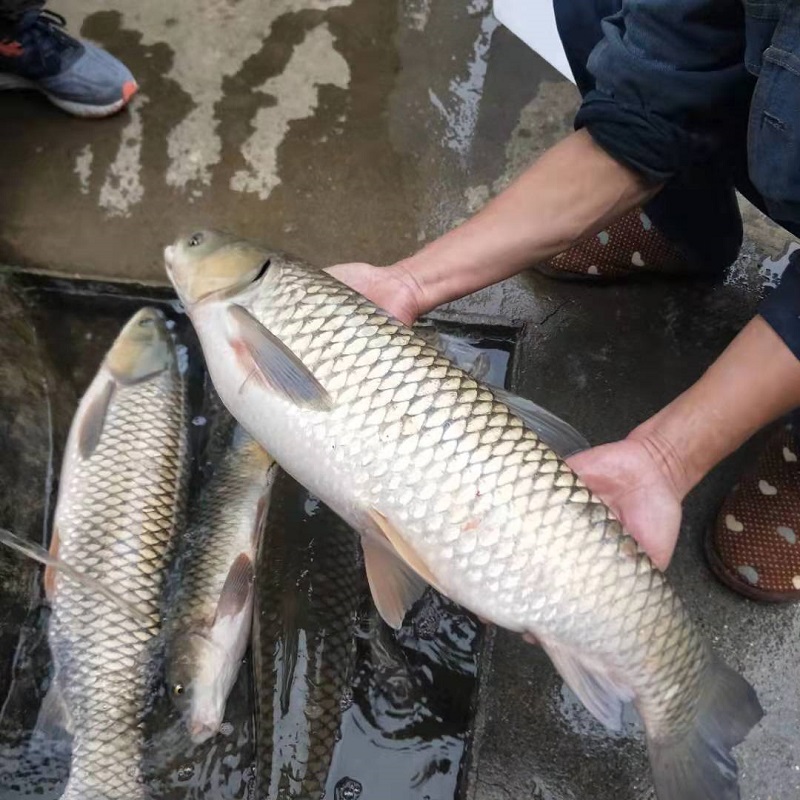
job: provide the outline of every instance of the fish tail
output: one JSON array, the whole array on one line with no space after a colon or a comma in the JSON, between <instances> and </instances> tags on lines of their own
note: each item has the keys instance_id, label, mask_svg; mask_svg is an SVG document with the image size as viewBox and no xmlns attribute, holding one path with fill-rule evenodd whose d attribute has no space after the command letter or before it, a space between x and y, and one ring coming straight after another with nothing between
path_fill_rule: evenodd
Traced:
<instances>
[{"instance_id":1,"label":"fish tail","mask_svg":"<svg viewBox=\"0 0 800 800\"><path fill-rule=\"evenodd\" d=\"M648 748L658 800L739 800L740 796L737 777L737 765L731 750L742 741L763 716L763 711L754 690L745 679L714 656L706 671L700 691L700 700L691 729L680 739L663 740L648 736Z\"/></svg>"}]
</instances>

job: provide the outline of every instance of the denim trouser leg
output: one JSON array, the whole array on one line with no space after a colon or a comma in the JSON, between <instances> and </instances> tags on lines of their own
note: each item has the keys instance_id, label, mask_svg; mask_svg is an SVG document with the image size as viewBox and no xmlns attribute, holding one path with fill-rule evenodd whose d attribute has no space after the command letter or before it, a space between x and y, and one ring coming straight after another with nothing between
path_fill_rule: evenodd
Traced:
<instances>
[{"instance_id":1,"label":"denim trouser leg","mask_svg":"<svg viewBox=\"0 0 800 800\"><path fill-rule=\"evenodd\" d=\"M735 163L746 158L745 129L741 133L741 148L732 142L731 153L724 164L704 165L674 177L646 207L647 213L662 233L697 263L700 271L713 273L723 270L735 260L741 247L743 231L734 185L736 173L746 172L746 167ZM622 0L553 0L558 30L579 89L583 95L594 88L594 79L587 69L589 55L602 36L600 20L619 11Z\"/></svg>"}]
</instances>

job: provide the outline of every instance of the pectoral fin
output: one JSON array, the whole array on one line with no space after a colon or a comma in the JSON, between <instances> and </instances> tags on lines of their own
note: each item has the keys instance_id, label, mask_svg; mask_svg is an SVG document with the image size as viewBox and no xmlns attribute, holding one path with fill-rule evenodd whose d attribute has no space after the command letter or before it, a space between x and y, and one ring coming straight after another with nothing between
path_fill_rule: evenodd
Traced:
<instances>
[{"instance_id":1,"label":"pectoral fin","mask_svg":"<svg viewBox=\"0 0 800 800\"><path fill-rule=\"evenodd\" d=\"M67 735L71 736L75 732L71 717L68 711L58 684L54 678L45 696L40 708L34 729L47 739L59 739Z\"/></svg>"},{"instance_id":2,"label":"pectoral fin","mask_svg":"<svg viewBox=\"0 0 800 800\"><path fill-rule=\"evenodd\" d=\"M83 413L79 422L77 432L77 440L79 453L83 459L90 458L100 441L108 410L115 387L115 381L107 376L104 383L95 391L94 395L83 409Z\"/></svg>"},{"instance_id":3,"label":"pectoral fin","mask_svg":"<svg viewBox=\"0 0 800 800\"><path fill-rule=\"evenodd\" d=\"M0 543L54 570L59 570L90 591L99 594L119 608L147 625L151 625L151 618L149 613L120 595L116 588L110 588L101 581L94 578L73 567L68 563L54 556L42 547L32 542L27 541L5 529L0 527Z\"/></svg>"},{"instance_id":4,"label":"pectoral fin","mask_svg":"<svg viewBox=\"0 0 800 800\"><path fill-rule=\"evenodd\" d=\"M538 435L540 439L560 457L565 458L587 449L591 446L587 439L574 428L563 420L530 400L513 394L503 389L499 389L493 387L492 391L497 399L509 407L523 422L527 426Z\"/></svg>"},{"instance_id":5,"label":"pectoral fin","mask_svg":"<svg viewBox=\"0 0 800 800\"><path fill-rule=\"evenodd\" d=\"M55 595L55 583L57 575L55 567L48 565L45 568L43 581L46 599L51 602ZM50 555L53 559L58 560L59 556L60 542L58 527L54 524L49 551Z\"/></svg>"},{"instance_id":6,"label":"pectoral fin","mask_svg":"<svg viewBox=\"0 0 800 800\"><path fill-rule=\"evenodd\" d=\"M328 393L312 373L294 353L241 306L233 305L227 309L233 332L232 344L239 358L243 361L248 373L253 373L268 386L298 406L324 411L330 410L333 404Z\"/></svg>"},{"instance_id":7,"label":"pectoral fin","mask_svg":"<svg viewBox=\"0 0 800 800\"><path fill-rule=\"evenodd\" d=\"M246 553L241 553L234 561L230 568L224 584L221 591L215 618L215 622L228 616L234 616L242 611L251 595L254 576L254 570L252 561Z\"/></svg>"}]
</instances>

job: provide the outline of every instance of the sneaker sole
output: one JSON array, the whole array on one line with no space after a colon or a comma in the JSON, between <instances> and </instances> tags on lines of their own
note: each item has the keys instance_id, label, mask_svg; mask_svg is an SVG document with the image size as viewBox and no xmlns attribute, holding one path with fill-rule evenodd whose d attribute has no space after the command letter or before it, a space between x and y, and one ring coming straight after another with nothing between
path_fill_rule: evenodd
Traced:
<instances>
[{"instance_id":1,"label":"sneaker sole","mask_svg":"<svg viewBox=\"0 0 800 800\"><path fill-rule=\"evenodd\" d=\"M138 90L138 86L134 83L125 85L122 97L113 103L106 105L93 105L80 103L63 99L49 92L43 88L35 81L7 73L0 73L0 90L30 90L37 91L45 96L52 104L73 116L84 118L101 118L114 115L125 107Z\"/></svg>"}]
</instances>

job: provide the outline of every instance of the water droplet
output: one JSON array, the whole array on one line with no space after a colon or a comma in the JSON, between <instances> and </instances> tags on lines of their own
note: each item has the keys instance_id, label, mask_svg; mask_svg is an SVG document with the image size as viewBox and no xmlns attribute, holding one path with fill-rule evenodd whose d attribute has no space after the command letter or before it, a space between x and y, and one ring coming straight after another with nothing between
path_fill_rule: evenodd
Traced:
<instances>
[{"instance_id":1,"label":"water droplet","mask_svg":"<svg viewBox=\"0 0 800 800\"><path fill-rule=\"evenodd\" d=\"M438 631L442 614L441 609L431 604L427 604L413 620L413 625L415 634L418 638L430 640L434 638Z\"/></svg>"},{"instance_id":2,"label":"water droplet","mask_svg":"<svg viewBox=\"0 0 800 800\"><path fill-rule=\"evenodd\" d=\"M166 320L165 324L168 330L172 330L175 328L176 324L174 320L170 319Z\"/></svg>"},{"instance_id":3,"label":"water droplet","mask_svg":"<svg viewBox=\"0 0 800 800\"><path fill-rule=\"evenodd\" d=\"M312 703L308 703L305 708L304 712L307 718L313 720L320 719L324 712L324 708L317 704Z\"/></svg>"},{"instance_id":4,"label":"water droplet","mask_svg":"<svg viewBox=\"0 0 800 800\"><path fill-rule=\"evenodd\" d=\"M230 736L234 730L234 726L229 722L223 722L220 726L219 731L221 735L226 736Z\"/></svg>"},{"instance_id":5,"label":"water droplet","mask_svg":"<svg viewBox=\"0 0 800 800\"><path fill-rule=\"evenodd\" d=\"M347 686L343 691L339 701L340 709L344 712L352 706L354 699L354 693L352 687Z\"/></svg>"},{"instance_id":6,"label":"water droplet","mask_svg":"<svg viewBox=\"0 0 800 800\"><path fill-rule=\"evenodd\" d=\"M179 780L183 781L187 781L193 776L194 772L194 765L188 765L180 768L177 772L177 776Z\"/></svg>"},{"instance_id":7,"label":"water droplet","mask_svg":"<svg viewBox=\"0 0 800 800\"><path fill-rule=\"evenodd\" d=\"M206 417L200 415L192 418L192 425L200 427L206 425L207 421Z\"/></svg>"},{"instance_id":8,"label":"water droplet","mask_svg":"<svg viewBox=\"0 0 800 800\"><path fill-rule=\"evenodd\" d=\"M186 374L189 365L188 348L184 344L179 344L175 349L177 363L180 374Z\"/></svg>"},{"instance_id":9,"label":"water droplet","mask_svg":"<svg viewBox=\"0 0 800 800\"><path fill-rule=\"evenodd\" d=\"M320 502L319 499L312 495L309 495L304 504L304 511L307 516L311 517L315 516L319 509Z\"/></svg>"},{"instance_id":10,"label":"water droplet","mask_svg":"<svg viewBox=\"0 0 800 800\"><path fill-rule=\"evenodd\" d=\"M345 777L338 782L335 787L335 800L357 800L360 796L362 792L362 785L357 781L349 777Z\"/></svg>"}]
</instances>

